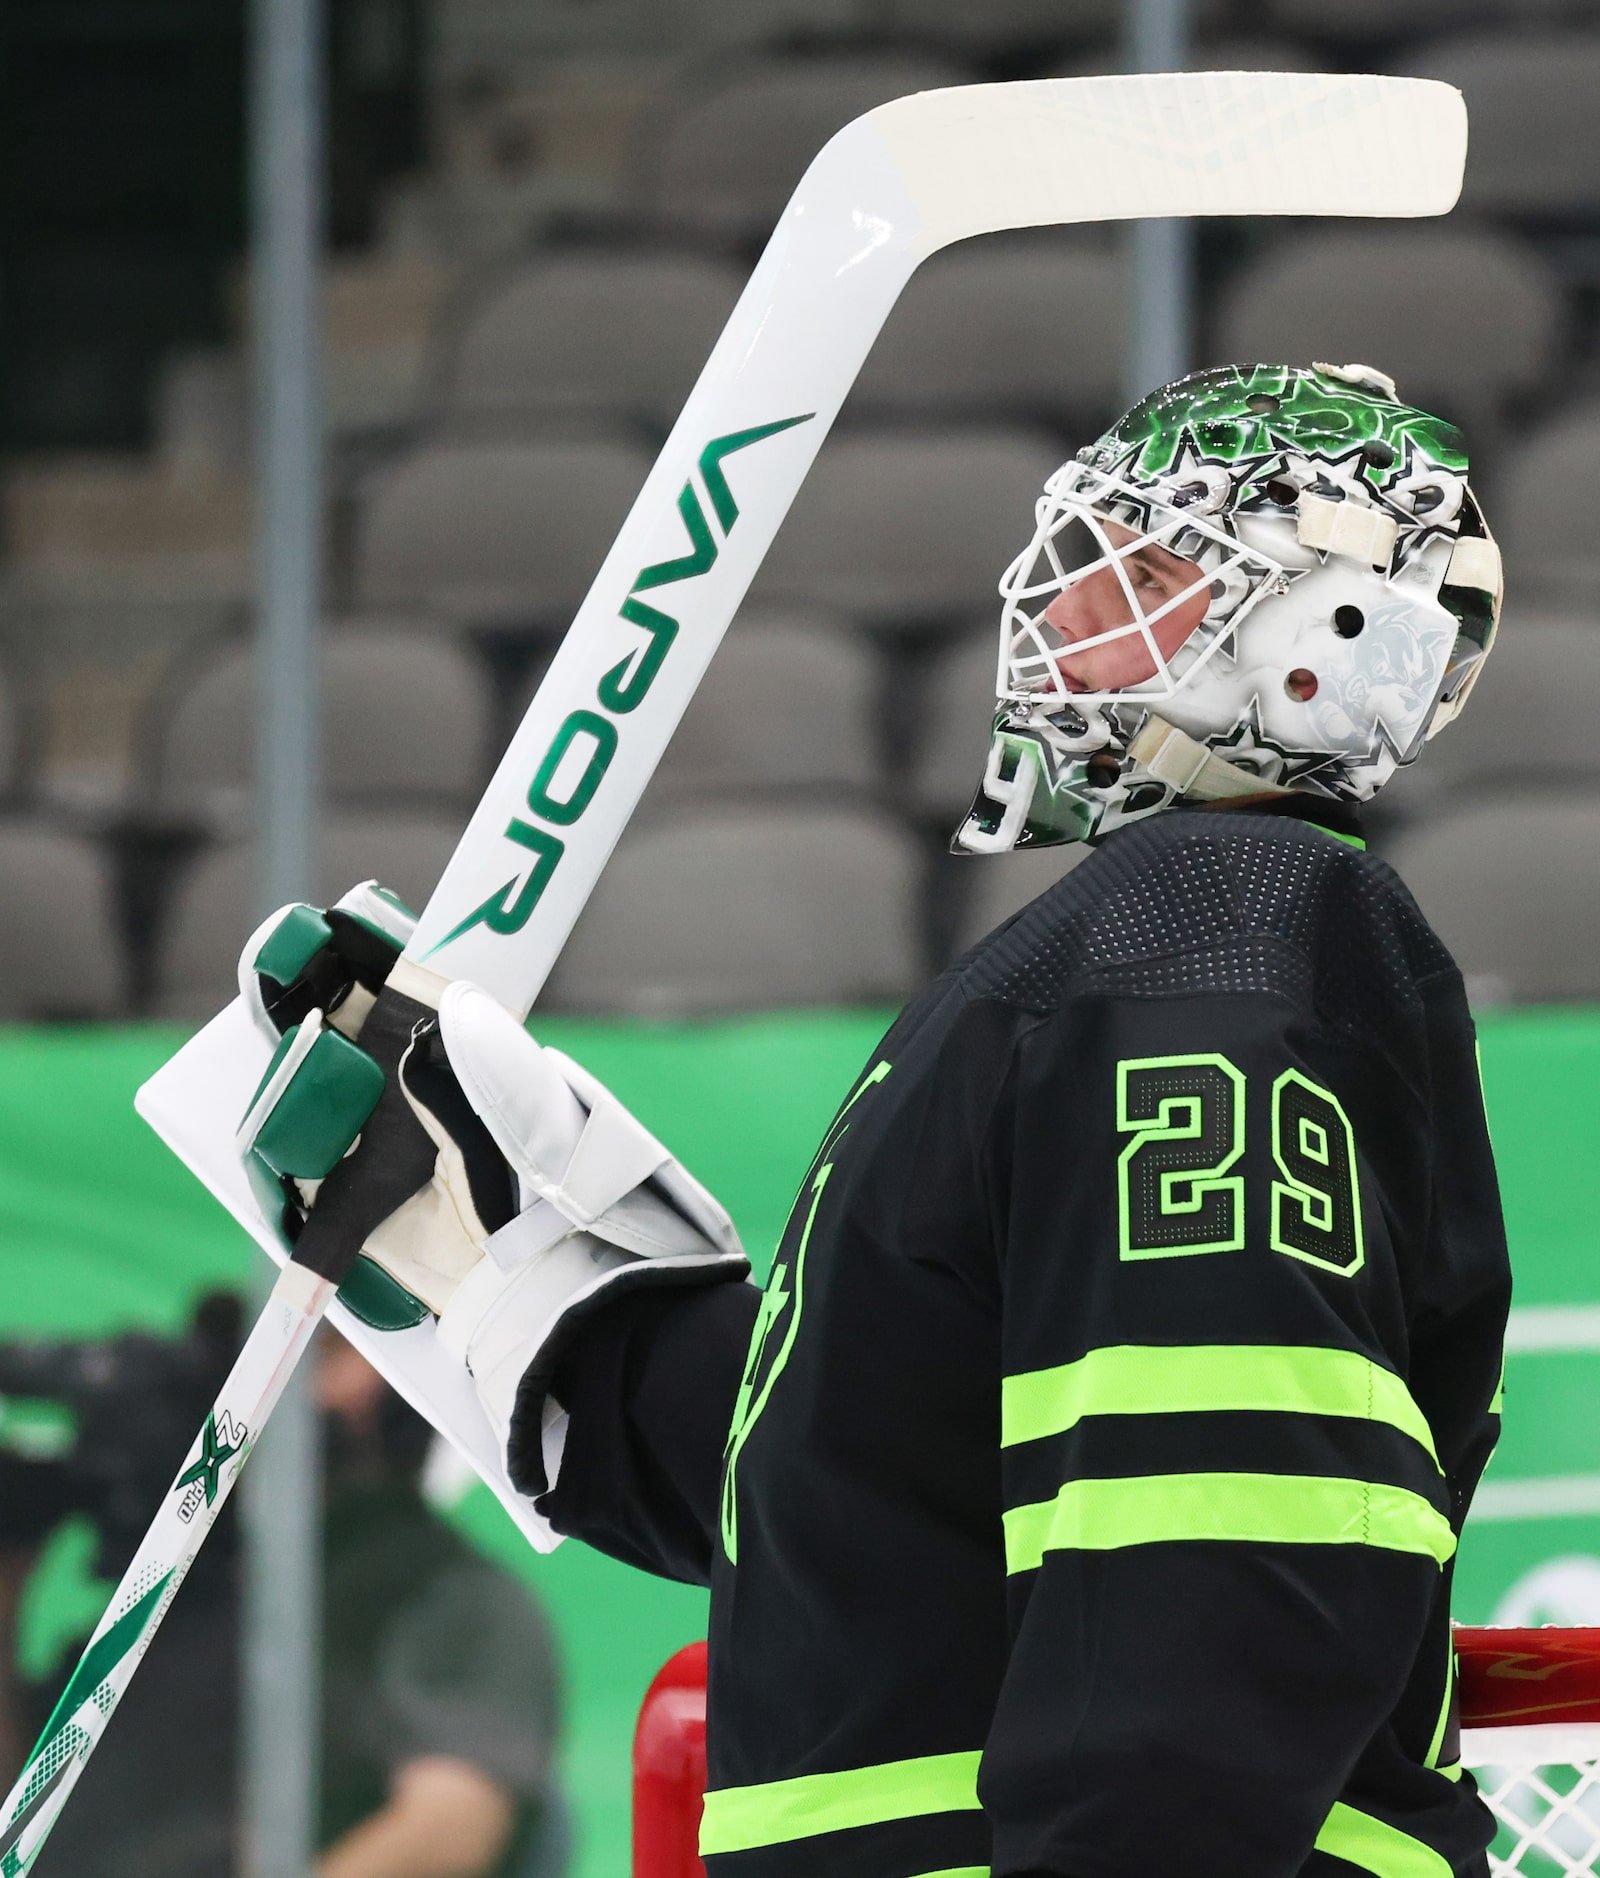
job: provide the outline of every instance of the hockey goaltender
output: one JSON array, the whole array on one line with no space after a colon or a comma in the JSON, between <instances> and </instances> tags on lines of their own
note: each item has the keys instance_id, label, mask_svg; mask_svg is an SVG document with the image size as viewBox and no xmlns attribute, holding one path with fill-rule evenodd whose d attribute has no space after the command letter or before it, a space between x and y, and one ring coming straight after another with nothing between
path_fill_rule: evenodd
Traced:
<instances>
[{"instance_id":1,"label":"hockey goaltender","mask_svg":"<svg viewBox=\"0 0 1600 1878\"><path fill-rule=\"evenodd\" d=\"M1255 366L1207 371L1156 391L1048 481L1029 546L1003 577L999 706L986 773L955 846L975 854L1081 840L1089 858L916 997L861 1069L804 1181L763 1292L722 1209L610 1095L468 983L454 983L402 1069L410 1104L439 1147L434 1181L368 1241L367 1283L399 1283L432 1312L506 1438L512 1476L556 1527L642 1569L711 1586L708 1792L701 1845L712 1878L1293 1878L1477 1878L1494 1824L1456 1760L1449 1616L1451 1561L1474 1486L1494 1444L1509 1274L1468 1011L1458 971L1393 872L1363 851L1360 806L1459 712L1494 641L1500 561L1469 486L1462 438L1370 368ZM330 999L410 929L391 899L366 887L335 909L289 982L247 968L264 1022ZM303 1133L336 1104L297 1075L260 1140ZM308 1199L279 1165L291 1209Z\"/></svg>"}]
</instances>

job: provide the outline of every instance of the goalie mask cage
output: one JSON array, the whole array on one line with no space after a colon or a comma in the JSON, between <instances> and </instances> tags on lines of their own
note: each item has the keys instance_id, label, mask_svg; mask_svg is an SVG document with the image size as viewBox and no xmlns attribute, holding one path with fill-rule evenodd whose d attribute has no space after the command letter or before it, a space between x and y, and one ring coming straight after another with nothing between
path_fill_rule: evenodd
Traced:
<instances>
[{"instance_id":1,"label":"goalie mask cage","mask_svg":"<svg viewBox=\"0 0 1600 1878\"><path fill-rule=\"evenodd\" d=\"M1458 1628L1456 1632L1462 1726L1462 1758L1500 1824L1489 1862L1494 1877L1575 1878L1600 1871L1600 1628ZM677 1652L656 1676L641 1708L634 1746L633 1878L705 1878L696 1850L705 1779L705 1645L702 1641Z\"/></svg>"}]
</instances>

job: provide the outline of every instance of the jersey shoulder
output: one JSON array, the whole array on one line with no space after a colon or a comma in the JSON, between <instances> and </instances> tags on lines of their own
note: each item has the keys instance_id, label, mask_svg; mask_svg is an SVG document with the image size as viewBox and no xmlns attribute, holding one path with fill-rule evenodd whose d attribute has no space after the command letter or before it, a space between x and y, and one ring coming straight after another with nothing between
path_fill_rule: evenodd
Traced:
<instances>
[{"instance_id":1,"label":"jersey shoulder","mask_svg":"<svg viewBox=\"0 0 1600 1878\"><path fill-rule=\"evenodd\" d=\"M960 968L965 994L1047 1010L1082 992L1151 996L1240 991L1277 991L1308 1007L1360 1006L1372 1016L1385 1005L1414 1006L1424 980L1456 970L1450 956L1393 870L1357 846L1297 818L1237 811L1170 810L1117 832L1068 875L969 953Z\"/></svg>"}]
</instances>

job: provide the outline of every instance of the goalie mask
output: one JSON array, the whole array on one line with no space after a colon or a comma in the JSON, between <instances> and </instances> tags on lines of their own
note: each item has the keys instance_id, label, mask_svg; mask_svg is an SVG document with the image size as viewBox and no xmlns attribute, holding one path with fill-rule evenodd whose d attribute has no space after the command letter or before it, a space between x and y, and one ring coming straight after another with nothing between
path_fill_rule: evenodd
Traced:
<instances>
[{"instance_id":1,"label":"goalie mask","mask_svg":"<svg viewBox=\"0 0 1600 1878\"><path fill-rule=\"evenodd\" d=\"M1047 481L1032 542L1003 575L997 718L985 776L953 848L976 852L1090 840L1185 798L1193 802L1296 789L1356 802L1368 798L1461 708L1492 644L1500 605L1500 559L1468 485L1464 442L1452 425L1399 402L1392 380L1367 367L1256 365L1199 372L1156 391Z\"/></svg>"}]
</instances>

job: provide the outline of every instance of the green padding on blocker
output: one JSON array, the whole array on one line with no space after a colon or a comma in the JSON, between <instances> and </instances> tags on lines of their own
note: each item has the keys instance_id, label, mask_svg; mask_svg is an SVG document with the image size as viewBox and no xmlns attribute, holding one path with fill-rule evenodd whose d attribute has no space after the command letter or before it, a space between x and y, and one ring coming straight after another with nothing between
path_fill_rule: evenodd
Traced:
<instances>
[{"instance_id":1,"label":"green padding on blocker","mask_svg":"<svg viewBox=\"0 0 1600 1878\"><path fill-rule=\"evenodd\" d=\"M802 1838L913 1817L979 1808L976 1786L981 1754L976 1751L937 1755L706 1793L699 1848L703 1856L792 1842Z\"/></svg>"},{"instance_id":2,"label":"green padding on blocker","mask_svg":"<svg viewBox=\"0 0 1600 1878\"><path fill-rule=\"evenodd\" d=\"M255 959L255 970L285 986L293 984L318 951L333 940L332 930L322 913L308 905L298 904L289 908L268 936Z\"/></svg>"},{"instance_id":3,"label":"green padding on blocker","mask_svg":"<svg viewBox=\"0 0 1600 1878\"><path fill-rule=\"evenodd\" d=\"M256 1136L254 1150L275 1173L302 1179L322 1179L339 1163L376 1107L384 1089L384 1073L370 1057L338 1032L327 1028L320 1033Z\"/></svg>"},{"instance_id":4,"label":"green padding on blocker","mask_svg":"<svg viewBox=\"0 0 1600 1878\"><path fill-rule=\"evenodd\" d=\"M367 1326L382 1331L394 1331L412 1328L426 1321L431 1315L429 1308L367 1256L358 1257L352 1269L337 1291L338 1301Z\"/></svg>"}]
</instances>

